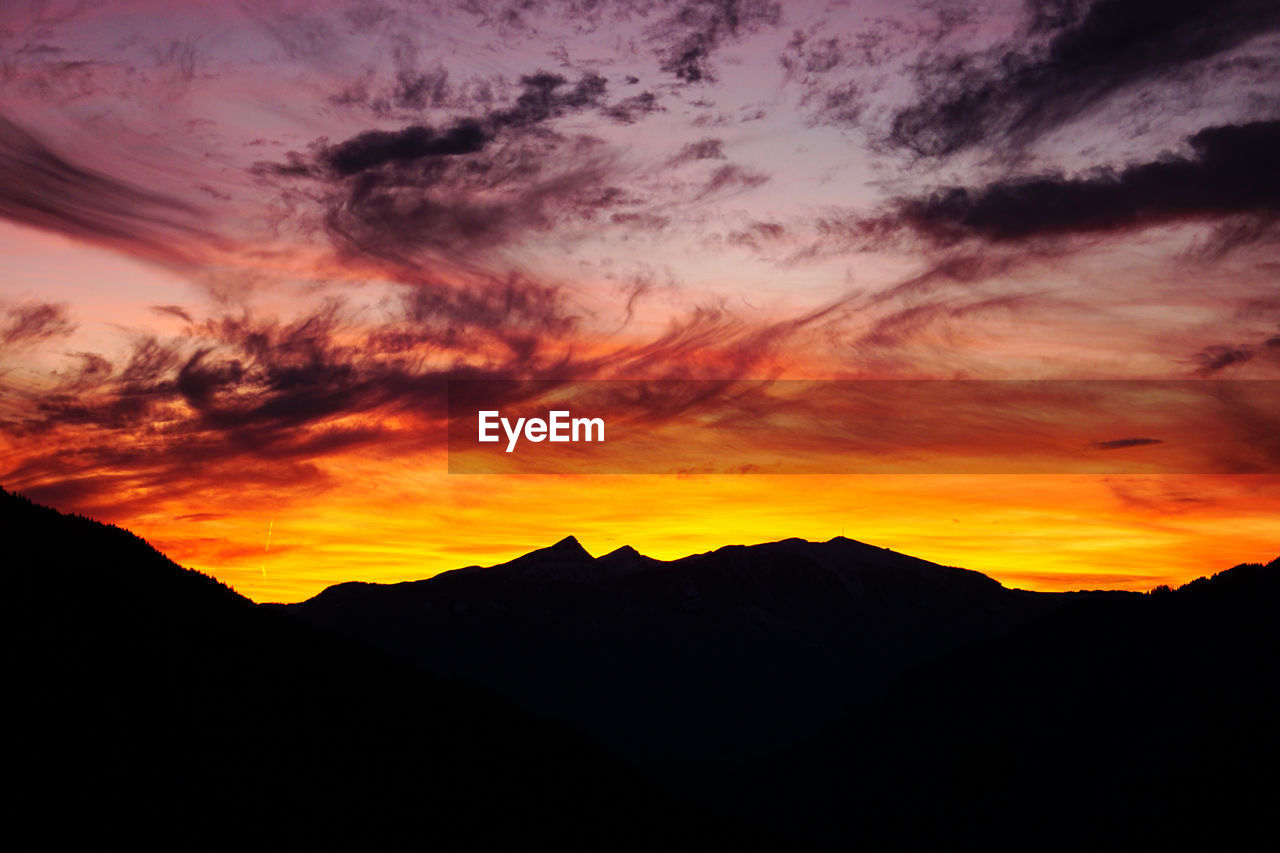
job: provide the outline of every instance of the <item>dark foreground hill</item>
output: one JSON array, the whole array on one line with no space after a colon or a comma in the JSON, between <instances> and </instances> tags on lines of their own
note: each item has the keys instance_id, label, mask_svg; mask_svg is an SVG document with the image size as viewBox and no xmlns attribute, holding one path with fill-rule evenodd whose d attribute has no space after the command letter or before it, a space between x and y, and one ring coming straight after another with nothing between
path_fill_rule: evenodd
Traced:
<instances>
[{"instance_id":1,"label":"dark foreground hill","mask_svg":"<svg viewBox=\"0 0 1280 853\"><path fill-rule=\"evenodd\" d=\"M1072 597L1010 590L980 573L945 567L840 537L821 544L796 539L756 546L732 546L670 562L652 560L627 547L594 560L573 538L499 566L454 570L423 581L390 585L351 583L336 586L286 610L306 621L359 638L431 670L490 686L539 712L571 722L623 756L676 778L698 771L714 771L813 735L848 711L875 698L907 668L942 653L1007 632L1059 606Z\"/></svg>"},{"instance_id":2,"label":"dark foreground hill","mask_svg":"<svg viewBox=\"0 0 1280 853\"><path fill-rule=\"evenodd\" d=\"M0 490L0 538L4 551L5 674L7 803L15 816L4 829L11 842L31 831L25 849L260 849L589 849L740 849L747 841L665 797L589 742L560 725L535 719L492 694L438 678L249 602L208 577L182 569L126 531L54 512Z\"/></svg>"},{"instance_id":3,"label":"dark foreground hill","mask_svg":"<svg viewBox=\"0 0 1280 853\"><path fill-rule=\"evenodd\" d=\"M1009 635L933 661L909 674L874 708L848 717L816 740L759 764L710 792L712 799L831 849L900 850L1115 850L1275 850L1280 840L1280 565L1280 559L1268 565L1243 565L1182 587L1135 598L1076 601Z\"/></svg>"}]
</instances>

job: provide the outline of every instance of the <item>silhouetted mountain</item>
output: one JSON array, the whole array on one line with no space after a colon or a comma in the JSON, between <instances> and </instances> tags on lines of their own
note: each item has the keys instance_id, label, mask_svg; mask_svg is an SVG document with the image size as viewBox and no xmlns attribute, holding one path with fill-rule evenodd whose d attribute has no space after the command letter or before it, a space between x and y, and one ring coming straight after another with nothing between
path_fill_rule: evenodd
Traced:
<instances>
[{"instance_id":1,"label":"silhouetted mountain","mask_svg":"<svg viewBox=\"0 0 1280 853\"><path fill-rule=\"evenodd\" d=\"M499 566L454 570L423 581L388 585L343 583L287 610L309 622L341 631L437 672L490 686L540 713L570 721L625 757L657 769L690 771L701 765L713 769L813 735L842 714L874 698L909 666L1026 623L1071 597L1010 590L977 572L945 567L840 537L821 544L795 539L755 546L732 546L670 562L654 560L625 547L594 560L572 537Z\"/></svg>"},{"instance_id":2,"label":"silhouetted mountain","mask_svg":"<svg viewBox=\"0 0 1280 853\"><path fill-rule=\"evenodd\" d=\"M253 605L213 579L181 568L126 531L55 512L0 490L0 539L4 544L6 699L9 721L5 765L13 792L6 832L12 843L30 831L25 848L450 850L465 849L736 849L752 839L712 824L650 786L606 753L560 724L535 719L494 694L437 678L362 646ZM573 562L572 546L559 546L529 563Z\"/></svg>"},{"instance_id":3,"label":"silhouetted mountain","mask_svg":"<svg viewBox=\"0 0 1280 853\"><path fill-rule=\"evenodd\" d=\"M1274 850L1276 805L1280 799L1280 619L1280 564L1279 559L1269 565L1243 565L1173 591L1159 590L1147 596L1076 601L1010 634L930 662L911 673L875 708L850 716L817 739L765 762L709 793L727 807L755 817L771 816L776 825L833 849L914 850Z\"/></svg>"},{"instance_id":4,"label":"silhouetted mountain","mask_svg":"<svg viewBox=\"0 0 1280 853\"><path fill-rule=\"evenodd\" d=\"M13 711L6 765L20 792L9 804L40 847L414 849L693 849L1024 850L1269 849L1279 786L1280 564L1242 566L1169 592L1047 595L1010 590L977 573L948 568L844 539L730 547L666 563L625 548L593 560L572 537L501 566L463 569L411 584L341 584L298 606L256 606L212 579L180 568L129 532L41 508L0 490L0 541L5 542L7 708ZM647 766L720 768L683 788L702 797L708 812L693 811L561 724L532 716L492 693L448 676L491 684L527 705L566 719ZM418 667L285 614L341 629L417 662ZM785 748L732 769L730 763L780 743Z\"/></svg>"}]
</instances>

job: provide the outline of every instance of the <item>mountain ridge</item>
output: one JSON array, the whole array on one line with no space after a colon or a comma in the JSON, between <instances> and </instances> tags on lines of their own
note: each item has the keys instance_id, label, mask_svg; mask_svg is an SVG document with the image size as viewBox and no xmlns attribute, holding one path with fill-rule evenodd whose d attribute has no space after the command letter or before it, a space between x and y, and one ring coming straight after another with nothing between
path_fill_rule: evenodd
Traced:
<instances>
[{"instance_id":1,"label":"mountain ridge","mask_svg":"<svg viewBox=\"0 0 1280 853\"><path fill-rule=\"evenodd\" d=\"M19 723L10 766L21 784L15 810L50 847L128 837L134 847L222 849L251 837L289 848L469 849L548 844L560 849L1015 850L1251 849L1271 831L1280 762L1280 561L1245 564L1150 594L1044 594L1004 588L988 578L847 540L732 546L618 573L610 566L649 558L624 547L594 559L575 541L561 540L510 574L483 568L397 585L354 584L320 602L390 632L344 638L295 606L255 605L215 579L182 568L129 531L51 510L0 490L0 532L10 549L6 659ZM584 713L529 715L493 692L463 683L497 661L500 691L529 708L530 684ZM593 566L600 583L573 582L535 569L566 564ZM412 656L422 640L459 664L465 678ZM835 687L869 677L883 686L857 703ZM711 738L712 747L674 764L690 736ZM949 620L960 620L913 650L900 644ZM880 671L851 668L892 653L901 659ZM554 716L631 761L619 762ZM807 720L794 708L826 708ZM391 656L369 648L391 639Z\"/></svg>"},{"instance_id":2,"label":"mountain ridge","mask_svg":"<svg viewBox=\"0 0 1280 853\"><path fill-rule=\"evenodd\" d=\"M877 703L849 714L806 742L782 750L703 792L731 812L759 817L801 832L820 849L990 850L1040 850L1264 849L1257 840L1273 836L1272 818L1280 784L1273 769L1280 760L1280 627L1280 558L1267 563L1244 563L1171 589L1130 597L1083 597L1007 633L940 656L908 671Z\"/></svg>"},{"instance_id":3,"label":"mountain ridge","mask_svg":"<svg viewBox=\"0 0 1280 853\"><path fill-rule=\"evenodd\" d=\"M230 849L255 844L283 849L510 849L523 846L577 849L702 849L719 844L752 844L750 836L672 797L565 725L530 715L495 693L424 672L368 647L288 618L274 608L257 605L212 578L179 566L139 537L116 527L52 510L0 489L0 536L4 541L6 704L14 737L5 765L17 784L11 829L28 828L35 847L93 849L118 839L130 849Z\"/></svg>"},{"instance_id":4,"label":"mountain ridge","mask_svg":"<svg viewBox=\"0 0 1280 853\"><path fill-rule=\"evenodd\" d=\"M908 667L943 651L1009 630L1078 595L1009 589L979 572L937 564L840 536L820 543L793 538L753 545L730 545L672 560L653 560L628 545L594 558L571 536L503 563L446 571L422 580L393 584L340 584L283 609L296 617L361 640L432 671L484 685L539 713L570 722L620 755L664 772L686 773L745 760L812 733L852 707L872 700Z\"/></svg>"},{"instance_id":5,"label":"mountain ridge","mask_svg":"<svg viewBox=\"0 0 1280 853\"><path fill-rule=\"evenodd\" d=\"M821 547L855 549L865 554L888 555L902 565L959 573L1016 592L1028 592L1041 595L1106 594L1142 594L1136 591L1083 589L1064 591L1042 592L1006 586L981 571L937 563L890 549L839 536L826 540L810 540L794 537L751 544L730 544L672 559L655 558L641 552L628 543L604 554L593 557L573 534L569 534L549 545L534 549L505 561L484 565L475 564L440 571L427 577L400 581L342 581L331 585L306 599L296 602L267 602L272 607L288 607L308 603L324 596L331 590L405 588L459 573L513 572L519 569L532 569L544 579L554 579L555 573L547 570L553 566L569 567L598 566L609 568L628 568L693 567L711 557L743 554L758 549L816 548ZM571 580L590 580L592 575L570 572L564 578Z\"/></svg>"}]
</instances>

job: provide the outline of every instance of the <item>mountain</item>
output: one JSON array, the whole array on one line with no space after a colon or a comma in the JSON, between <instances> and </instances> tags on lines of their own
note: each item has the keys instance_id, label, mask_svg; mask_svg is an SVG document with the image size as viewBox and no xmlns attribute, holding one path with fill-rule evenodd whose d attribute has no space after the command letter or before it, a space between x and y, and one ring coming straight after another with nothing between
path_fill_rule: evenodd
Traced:
<instances>
[{"instance_id":1,"label":"mountain","mask_svg":"<svg viewBox=\"0 0 1280 853\"><path fill-rule=\"evenodd\" d=\"M492 693L435 676L249 601L209 577L181 568L127 531L42 508L0 489L0 541L4 542L5 703L9 718L6 772L17 792L9 795L11 839L27 835L29 848L234 849L669 849L701 850L765 845L764 836L723 825L678 802L565 726L533 717Z\"/></svg>"},{"instance_id":2,"label":"mountain","mask_svg":"<svg viewBox=\"0 0 1280 853\"><path fill-rule=\"evenodd\" d=\"M1280 798L1280 563L1279 559L1268 565L1242 565L1173 590L1135 597L1076 600L1009 634L945 655L911 671L876 705L848 716L815 739L744 769L706 793L730 810L774 823L824 849L926 850L1274 850L1276 805Z\"/></svg>"},{"instance_id":3,"label":"mountain","mask_svg":"<svg viewBox=\"0 0 1280 853\"><path fill-rule=\"evenodd\" d=\"M572 723L620 755L672 778L719 769L812 736L842 715L878 697L906 669L929 658L1013 630L1074 598L1012 590L977 572L946 567L840 537L820 544L797 539L753 546L731 546L673 561L654 560L626 547L595 559L571 537L502 565L452 570L423 581L385 585L357 583L340 584L285 610L302 621L346 634L432 671L487 686L540 713Z\"/></svg>"},{"instance_id":4,"label":"mountain","mask_svg":"<svg viewBox=\"0 0 1280 853\"><path fill-rule=\"evenodd\" d=\"M673 561L655 561L625 547L595 560L572 538L497 567L471 567L405 585L342 584L299 606L256 606L211 578L180 568L127 531L45 509L0 490L0 541L4 542L6 705L9 715L10 832L34 847L417 849L1022 851L1272 848L1280 779L1280 562L1236 567L1177 589L1143 594L1044 595L1006 589L986 577L843 539L730 547ZM554 714L635 761L627 765L562 723L529 714L528 707Z\"/></svg>"}]
</instances>

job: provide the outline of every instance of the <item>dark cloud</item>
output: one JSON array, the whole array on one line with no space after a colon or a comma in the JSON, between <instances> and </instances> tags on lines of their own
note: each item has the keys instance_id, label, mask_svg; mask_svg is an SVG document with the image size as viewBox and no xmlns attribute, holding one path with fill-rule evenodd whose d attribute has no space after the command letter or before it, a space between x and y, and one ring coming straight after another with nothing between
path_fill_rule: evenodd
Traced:
<instances>
[{"instance_id":1,"label":"dark cloud","mask_svg":"<svg viewBox=\"0 0 1280 853\"><path fill-rule=\"evenodd\" d=\"M283 163L261 163L255 171L266 178L304 178L319 182L319 192L309 197L320 202L320 226L344 253L363 254L407 269L416 276L427 259L465 266L487 266L480 253L514 244L531 232L551 233L558 224L589 222L627 200L629 195L609 180L615 166L598 139L585 135L567 137L552 129L551 120L590 109L616 121L632 121L639 112L658 108L646 95L610 106L606 101L607 81L594 73L585 73L574 83L559 75L541 71L520 78L520 92L508 105L456 121L441 130L418 124L397 131L369 130L337 144L319 140L306 155L293 151Z\"/></svg>"},{"instance_id":2,"label":"dark cloud","mask_svg":"<svg viewBox=\"0 0 1280 853\"><path fill-rule=\"evenodd\" d=\"M177 244L196 235L194 210L186 204L75 164L57 153L32 134L0 115L0 217L22 224L164 258L176 259L181 254Z\"/></svg>"},{"instance_id":3,"label":"dark cloud","mask_svg":"<svg viewBox=\"0 0 1280 853\"><path fill-rule=\"evenodd\" d=\"M324 154L325 162L340 176L349 176L391 162L405 163L422 158L474 153L482 149L490 137L478 122L463 121L441 132L422 126L409 127L399 131L368 131L335 146Z\"/></svg>"},{"instance_id":4,"label":"dark cloud","mask_svg":"<svg viewBox=\"0 0 1280 853\"><path fill-rule=\"evenodd\" d=\"M959 187L945 188L925 198L902 201L892 219L939 243L950 244L973 236L989 242L1013 241L1044 235L1116 231L1175 221L1239 216L1272 218L1280 209L1280 120L1206 128L1188 138L1191 156L1170 156L1118 170L1101 170L1077 179L1054 175L1005 181L974 189Z\"/></svg>"},{"instance_id":5,"label":"dark cloud","mask_svg":"<svg viewBox=\"0 0 1280 853\"><path fill-rule=\"evenodd\" d=\"M1241 347L1221 345L1214 345L1206 347L1193 357L1198 366L1197 373L1201 375L1208 375L1220 372L1225 369L1245 363L1253 358L1253 351L1247 347Z\"/></svg>"},{"instance_id":6,"label":"dark cloud","mask_svg":"<svg viewBox=\"0 0 1280 853\"><path fill-rule=\"evenodd\" d=\"M0 344L11 346L34 343L52 338L65 336L74 331L75 325L71 322L67 306L58 304L33 302L6 308L0 316Z\"/></svg>"},{"instance_id":7,"label":"dark cloud","mask_svg":"<svg viewBox=\"0 0 1280 853\"><path fill-rule=\"evenodd\" d=\"M559 221L592 215L595 210L608 206L618 192L609 188L610 164L593 150L516 144L485 153L481 159L442 169L439 163L427 170L370 172L336 186L325 207L324 226L336 246L415 269L427 255L462 265L483 263L482 252L514 244L530 232L550 232Z\"/></svg>"},{"instance_id":8,"label":"dark cloud","mask_svg":"<svg viewBox=\"0 0 1280 853\"><path fill-rule=\"evenodd\" d=\"M1111 450L1159 444L1164 442L1159 439L1134 437L1136 438L1128 438L1099 441L1091 443L1090 448L1100 450Z\"/></svg>"},{"instance_id":9,"label":"dark cloud","mask_svg":"<svg viewBox=\"0 0 1280 853\"><path fill-rule=\"evenodd\" d=\"M710 60L712 55L726 43L778 24L781 19L781 4L767 0L685 0L651 30L650 36L662 45L659 49L660 68L685 83L709 82L716 80Z\"/></svg>"},{"instance_id":10,"label":"dark cloud","mask_svg":"<svg viewBox=\"0 0 1280 853\"><path fill-rule=\"evenodd\" d=\"M723 141L716 138L704 138L695 142L685 144L672 160L672 165L681 163L700 160L717 159L721 160L726 159L723 149Z\"/></svg>"},{"instance_id":11,"label":"dark cloud","mask_svg":"<svg viewBox=\"0 0 1280 853\"><path fill-rule=\"evenodd\" d=\"M181 335L166 339L149 336L137 339L118 370L99 354L81 353L77 370L64 373L46 391L22 393L0 426L10 437L31 442L32 451L17 468L3 473L7 482L63 483L67 489L90 488L88 480L116 479L91 487L98 491L127 484L130 488L171 489L219 469L231 481L252 478L279 462L304 484L321 476L312 464L320 458L358 447L426 446L441 439L431 425L443 417L448 378L543 378L568 370L592 371L592 364L569 363L567 342L577 326L557 288L512 276L471 281L463 287L429 284L405 289L393 312L374 325L366 324L336 301L288 322L244 312L215 316L192 323ZM386 419L398 417L416 426L394 435Z\"/></svg>"},{"instance_id":12,"label":"dark cloud","mask_svg":"<svg viewBox=\"0 0 1280 853\"><path fill-rule=\"evenodd\" d=\"M779 60L788 80L799 85L803 93L799 104L809 110L808 120L811 125L856 126L867 107L867 94L864 83L846 79L832 80L833 72L877 65L888 59L891 54L883 54L884 46L890 39L882 29L868 29L850 38L839 36L816 37L802 31L795 32Z\"/></svg>"},{"instance_id":13,"label":"dark cloud","mask_svg":"<svg viewBox=\"0 0 1280 853\"><path fill-rule=\"evenodd\" d=\"M111 362L100 354L85 352L79 352L72 355L80 362L62 381L58 382L56 386L59 392L66 393L73 393L86 389L99 387L110 377L114 367Z\"/></svg>"},{"instance_id":14,"label":"dark cloud","mask_svg":"<svg viewBox=\"0 0 1280 853\"><path fill-rule=\"evenodd\" d=\"M576 84L567 89L568 81L560 75L541 71L521 78L522 91L511 108L496 112L487 120L498 128L511 127L523 127L540 123L567 113L601 105L606 92L607 81L598 74L589 73L582 76Z\"/></svg>"},{"instance_id":15,"label":"dark cloud","mask_svg":"<svg viewBox=\"0 0 1280 853\"><path fill-rule=\"evenodd\" d=\"M664 230L671 222L671 217L651 212L618 212L610 215L609 221L613 223L633 230L654 232Z\"/></svg>"},{"instance_id":16,"label":"dark cloud","mask_svg":"<svg viewBox=\"0 0 1280 853\"><path fill-rule=\"evenodd\" d=\"M982 18L981 6L964 0L948 0L940 3L903 4L901 10L864 19L858 29L850 30L841 26L833 35L831 22L821 17L806 30L796 30L778 59L789 83L798 86L801 91L800 105L807 111L806 122L812 126L856 127L863 124L877 96L884 91L888 82L909 75L911 68L900 63L907 54L937 46L962 28L973 30ZM887 73L867 73L881 70L891 62L898 62L900 66ZM874 113L879 116L888 105L882 105Z\"/></svg>"},{"instance_id":17,"label":"dark cloud","mask_svg":"<svg viewBox=\"0 0 1280 853\"><path fill-rule=\"evenodd\" d=\"M807 93L801 103L811 107L810 123L840 127L852 127L858 125L868 107L866 93L859 83L852 81L847 82L818 91Z\"/></svg>"},{"instance_id":18,"label":"dark cloud","mask_svg":"<svg viewBox=\"0 0 1280 853\"><path fill-rule=\"evenodd\" d=\"M556 226L573 227L596 219L652 229L661 217L628 209L611 219L605 218L619 207L639 204L610 179L616 167L598 139L584 135L569 138L554 130L553 119L589 110L613 122L630 123L662 107L649 91L609 104L605 77L586 71L575 82L555 73L541 71L520 77L518 93L505 105L495 107L491 93L471 99L470 106L485 108L440 128L417 124L397 130L371 130L334 144L319 139L308 154L289 152L284 162L257 164L256 173L269 179L308 179L319 182L319 192L308 197L320 205L319 219L303 226L323 229L342 252L368 256L393 265L411 279L430 261L470 268L495 268L484 253L513 245L532 233L562 233ZM748 177L734 173L720 177L723 186L746 182ZM417 65L408 47L396 61L408 69ZM293 189L284 189L285 197L300 198Z\"/></svg>"},{"instance_id":19,"label":"dark cloud","mask_svg":"<svg viewBox=\"0 0 1280 853\"><path fill-rule=\"evenodd\" d=\"M1127 88L1183 74L1197 62L1227 53L1259 35L1280 28L1280 5L1271 0L1222 0L1213 4L1197 0L1098 0L1092 4L1070 0L1030 0L1025 35L983 53L930 55L917 65L918 101L893 116L890 141L923 156L943 156L977 145L998 145L1002 139L1020 144L1071 121L1106 98ZM1036 47L1022 47L1029 39Z\"/></svg>"},{"instance_id":20,"label":"dark cloud","mask_svg":"<svg viewBox=\"0 0 1280 853\"><path fill-rule=\"evenodd\" d=\"M82 505L118 510L123 502L134 512L198 488L257 495L282 486L313 491L342 484L323 464L329 457L354 451L397 456L439 447L444 440L449 380L479 379L490 395L485 407L502 408L573 380L600 377L717 379L728 389L742 375L767 373L772 360L800 336L829 322L831 307L765 324L747 322L721 306L696 310L647 343L601 351L600 340L579 328L579 319L557 287L516 276L472 280L460 285L429 283L403 288L393 311L372 321L335 303L287 321L243 311L198 319L173 338L138 338L118 369L100 355L83 353L79 370L61 375L55 385L25 392L6 406L0 429L29 449L15 467L0 472L6 484ZM660 410L673 418L695 400Z\"/></svg>"},{"instance_id":21,"label":"dark cloud","mask_svg":"<svg viewBox=\"0 0 1280 853\"><path fill-rule=\"evenodd\" d=\"M613 121L623 124L632 124L644 116L664 109L659 103L656 95L648 90L637 95L626 98L604 108L604 115Z\"/></svg>"},{"instance_id":22,"label":"dark cloud","mask_svg":"<svg viewBox=\"0 0 1280 853\"><path fill-rule=\"evenodd\" d=\"M441 131L424 126L411 126L398 131L369 131L326 149L321 156L323 163L342 177L348 177L390 163L405 163L432 158L478 153L504 130L530 127L571 112L601 105L607 82L599 75L587 74L571 87L563 76L543 72L521 77L522 91L511 107L474 118L463 119Z\"/></svg>"},{"instance_id":23,"label":"dark cloud","mask_svg":"<svg viewBox=\"0 0 1280 853\"><path fill-rule=\"evenodd\" d=\"M194 322L192 315L185 308L175 305L156 305L151 307L151 310L161 315L174 317L188 323Z\"/></svg>"},{"instance_id":24,"label":"dark cloud","mask_svg":"<svg viewBox=\"0 0 1280 853\"><path fill-rule=\"evenodd\" d=\"M480 25L497 29L504 36L514 35L543 36L551 26L568 27L575 32L589 32L624 22L641 22L646 24L644 39L658 60L660 69L683 83L713 82L716 78L712 60L714 54L729 44L781 23L783 4L774 0L592 0L547 0L535 4L525 0L468 0L463 9L476 17ZM623 79L628 86L640 83L640 77L628 73ZM567 53L562 45L553 52L563 62L567 62Z\"/></svg>"},{"instance_id":25,"label":"dark cloud","mask_svg":"<svg viewBox=\"0 0 1280 853\"><path fill-rule=\"evenodd\" d=\"M763 173L745 168L735 164L727 164L716 169L706 183L695 197L700 200L717 193L733 190L742 190L754 188L768 182L769 176Z\"/></svg>"}]
</instances>

